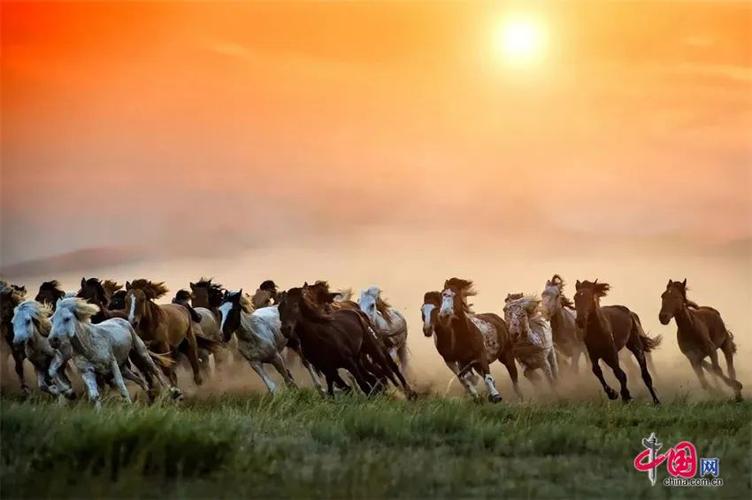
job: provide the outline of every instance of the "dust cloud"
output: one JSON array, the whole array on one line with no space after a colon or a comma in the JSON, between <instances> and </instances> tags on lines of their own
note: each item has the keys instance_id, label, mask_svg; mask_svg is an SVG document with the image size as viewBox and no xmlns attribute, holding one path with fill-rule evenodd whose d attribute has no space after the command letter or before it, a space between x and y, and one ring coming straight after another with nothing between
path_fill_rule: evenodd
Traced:
<instances>
[{"instance_id":1,"label":"dust cloud","mask_svg":"<svg viewBox=\"0 0 752 500\"><path fill-rule=\"evenodd\" d=\"M568 282L564 292L572 296L576 279L597 279L612 284L612 290L602 304L624 304L639 314L648 336L662 335L663 342L653 355L655 385L662 398L686 397L690 400L729 397L732 393L723 386L723 396L703 393L687 361L677 347L675 323L663 327L658 321L661 295L668 279L688 279L689 297L701 304L717 307L739 346L735 361L739 380L747 387L752 383L752 368L746 361L752 354L752 341L749 337L749 306L752 302L749 257L692 253L679 248L647 249L634 245L619 248L582 244L559 248L550 242L527 246L484 235L473 238L436 234L419 236L385 231L371 231L367 237L346 242L309 240L299 244L269 249L255 249L239 255L216 258L187 258L130 263L84 273L123 282L140 277L166 281L172 293L203 276L214 277L229 289L253 291L264 279L273 279L282 289L326 278L334 288L351 288L356 292L372 284L380 285L387 300L404 314L409 324L408 346L412 355L408 374L418 392L460 396L463 392L436 352L433 340L422 335L420 309L424 291L439 290L446 278L457 276L474 280L478 294L473 300L475 311L501 313L504 297L510 292L540 293L547 278L558 272ZM554 394L543 382L537 389L521 376L522 389L528 399L542 401L561 399L587 400L603 398L602 389L582 359L577 376L562 363L562 380ZM258 377L243 360L218 368L216 376L196 388L185 370L178 375L188 395L200 396L225 392L265 391ZM13 281L25 284L33 296L42 279L59 279L67 290L77 289L82 274L70 272L55 276L27 276ZM630 390L637 399L647 401L648 395L634 363L627 363ZM516 401L506 369L496 362L491 369L506 400ZM295 361L292 372L300 386L311 386L307 373ZM2 390L13 390L18 386L5 362ZM276 382L282 384L281 378L268 367ZM608 369L603 369L612 383L617 384Z\"/></svg>"}]
</instances>

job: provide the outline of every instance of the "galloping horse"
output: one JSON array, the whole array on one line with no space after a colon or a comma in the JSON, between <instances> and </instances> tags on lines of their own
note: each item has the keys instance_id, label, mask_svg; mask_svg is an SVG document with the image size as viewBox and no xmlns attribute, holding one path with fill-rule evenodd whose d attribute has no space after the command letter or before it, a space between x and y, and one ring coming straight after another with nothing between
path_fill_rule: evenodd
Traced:
<instances>
[{"instance_id":1,"label":"galloping horse","mask_svg":"<svg viewBox=\"0 0 752 500\"><path fill-rule=\"evenodd\" d=\"M593 282L576 282L576 293L574 297L577 325L585 331L585 342L592 365L592 370L600 382L609 399L617 399L617 393L606 382L599 364L601 358L610 367L619 381L621 397L625 402L631 399L627 386L627 376L620 366L618 353L626 346L633 354L639 364L643 380L649 391L655 404L659 404L659 400L653 388L652 379L648 369L645 353L652 351L660 344L661 337L650 338L645 334L638 316L626 307L618 305L600 307L600 298L605 296L610 289L610 285L606 283L598 283L597 279Z\"/></svg>"},{"instance_id":2,"label":"galloping horse","mask_svg":"<svg viewBox=\"0 0 752 500\"><path fill-rule=\"evenodd\" d=\"M495 381L489 370L489 363L497 359L503 363L508 370L518 397L522 397L517 384L517 371L506 324L502 318L493 313L473 314L466 298L475 294L472 281L456 278L452 278L445 281L441 297L437 320L434 324L433 332L436 336L436 347L445 362L470 394L474 397L478 396L469 375L473 369L483 378L488 390L488 399L492 402L502 401L502 397L496 387ZM424 334L429 335L424 325Z\"/></svg>"},{"instance_id":3,"label":"galloping horse","mask_svg":"<svg viewBox=\"0 0 752 500\"><path fill-rule=\"evenodd\" d=\"M270 393L275 394L276 386L269 377L264 367L265 363L271 364L279 373L288 387L297 387L289 371L281 354L287 343L281 332L281 323L279 317L278 306L263 307L254 311L251 303L251 299L240 291L233 293L227 292L223 302L220 306L221 328L224 340L228 342L234 333L238 340L238 350L246 359L254 371L260 376ZM319 381L314 378L315 383Z\"/></svg>"},{"instance_id":4,"label":"galloping horse","mask_svg":"<svg viewBox=\"0 0 752 500\"><path fill-rule=\"evenodd\" d=\"M543 370L549 382L553 386L558 376L558 366L550 323L543 316L539 311L540 300L536 297L519 294L507 296L504 307L505 320L509 331L515 357L524 367L524 374L530 381L536 381L532 371L539 369Z\"/></svg>"},{"instance_id":5,"label":"galloping horse","mask_svg":"<svg viewBox=\"0 0 752 500\"><path fill-rule=\"evenodd\" d=\"M407 322L401 313L395 308L389 305L381 296L381 289L376 286L372 286L362 291L358 304L360 308L369 318L375 327L377 335L393 359L398 360L402 370L407 371L408 364L407 335Z\"/></svg>"},{"instance_id":6,"label":"galloping horse","mask_svg":"<svg viewBox=\"0 0 752 500\"><path fill-rule=\"evenodd\" d=\"M576 374L578 370L579 359L581 355L586 353L583 330L576 326L576 315L573 302L563 295L564 280L556 273L546 284L542 294L542 312L550 322L555 349L559 355L569 358L571 367Z\"/></svg>"},{"instance_id":7,"label":"galloping horse","mask_svg":"<svg viewBox=\"0 0 752 500\"><path fill-rule=\"evenodd\" d=\"M668 325L673 316L677 325L677 339L680 349L690 362L704 390L711 390L703 374L703 368L721 378L727 385L733 389L737 400L741 400L742 384L737 380L732 358L737 349L731 333L727 328L719 312L713 308L696 304L687 298L686 278L682 282L669 280L666 289L662 295L662 305L659 315L659 321L664 325ZM718 361L717 349L721 349L726 359L728 377L724 376ZM711 364L704 360L710 356Z\"/></svg>"},{"instance_id":8,"label":"galloping horse","mask_svg":"<svg viewBox=\"0 0 752 500\"><path fill-rule=\"evenodd\" d=\"M19 305L24 299L26 292L25 288L10 284L0 280L0 330L3 339L2 343L3 349L2 353L3 359L6 359L8 354L12 355L16 375L19 380L22 392L29 395L30 390L25 380L23 362L26 357L24 345L14 344L13 339L13 327L12 322L15 307Z\"/></svg>"},{"instance_id":9,"label":"galloping horse","mask_svg":"<svg viewBox=\"0 0 752 500\"><path fill-rule=\"evenodd\" d=\"M143 279L138 279L131 282L126 282L126 309L128 313L128 320L142 339L146 342L150 349L159 353L171 352L175 360L179 351L184 350L193 371L194 382L199 386L202 382L198 354L197 340L188 309L181 305L175 304L166 304L158 305L153 301L167 294L168 290L162 282L156 283ZM163 367L173 385L178 384L174 366L169 368Z\"/></svg>"},{"instance_id":10,"label":"galloping horse","mask_svg":"<svg viewBox=\"0 0 752 500\"><path fill-rule=\"evenodd\" d=\"M190 302L193 310L200 316L199 323L201 328L201 332L200 336L206 337L218 343L218 345L223 345L223 337L220 326L221 318L221 314L219 309L224 300L225 290L221 284L213 282L212 279L206 279L202 277L197 283L190 283ZM227 361L229 356L229 352L226 346L213 351L216 365ZM201 353L203 357L207 353Z\"/></svg>"},{"instance_id":11,"label":"galloping horse","mask_svg":"<svg viewBox=\"0 0 752 500\"><path fill-rule=\"evenodd\" d=\"M52 326L49 338L50 345L55 349L64 341L70 342L74 352L74 362L84 380L90 399L96 407L100 407L98 378L102 377L119 390L123 398L130 404L131 399L123 378L134 381L151 395L153 388L153 376L164 387L169 386L161 377L155 361L164 367L174 363L171 359L148 351L142 339L138 337L131 324L123 318L113 318L95 325L90 322L90 318L98 312L99 307L88 303L80 298L66 298L59 301L55 312L52 317ZM131 371L129 361L133 361L138 368L141 375ZM180 392L172 388L173 395ZM147 378L147 383L142 379L141 374Z\"/></svg>"},{"instance_id":12,"label":"galloping horse","mask_svg":"<svg viewBox=\"0 0 752 500\"><path fill-rule=\"evenodd\" d=\"M319 280L312 285L304 284L303 288L308 297L312 301L326 312L330 313L334 310L343 309L360 310L360 306L355 302L351 300L352 293L350 289L331 292L327 281Z\"/></svg>"},{"instance_id":13,"label":"galloping horse","mask_svg":"<svg viewBox=\"0 0 752 500\"><path fill-rule=\"evenodd\" d=\"M405 380L398 367L377 340L368 319L362 312L349 309L341 309L327 313L311 301L304 288L292 288L280 296L279 311L283 334L289 338L296 338L300 343L304 357L326 378L329 396L333 396L334 384L349 391L349 387L336 371L341 368L350 372L364 393L369 394L378 389L380 380L386 378L397 387L401 387L408 398L414 397L414 393Z\"/></svg>"}]
</instances>

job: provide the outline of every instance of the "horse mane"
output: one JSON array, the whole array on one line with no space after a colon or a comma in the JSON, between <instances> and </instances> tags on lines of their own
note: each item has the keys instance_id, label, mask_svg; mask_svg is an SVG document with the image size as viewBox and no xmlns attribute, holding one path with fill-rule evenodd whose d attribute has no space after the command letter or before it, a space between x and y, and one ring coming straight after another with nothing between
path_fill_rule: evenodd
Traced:
<instances>
[{"instance_id":1,"label":"horse mane","mask_svg":"<svg viewBox=\"0 0 752 500\"><path fill-rule=\"evenodd\" d=\"M157 299L167 294L169 290L163 282L155 283L146 279L137 279L132 282L126 284L126 288L130 283L130 288L140 289L144 292L148 299L153 300Z\"/></svg>"},{"instance_id":2,"label":"horse mane","mask_svg":"<svg viewBox=\"0 0 752 500\"><path fill-rule=\"evenodd\" d=\"M45 291L49 291L53 292L55 296L60 297L64 297L67 293L62 289L58 280L51 280L42 283L39 288L39 292Z\"/></svg>"},{"instance_id":3,"label":"horse mane","mask_svg":"<svg viewBox=\"0 0 752 500\"><path fill-rule=\"evenodd\" d=\"M273 280L265 280L259 285L259 289L268 291L272 292L276 292L277 290L277 286L274 282Z\"/></svg>"},{"instance_id":4,"label":"horse mane","mask_svg":"<svg viewBox=\"0 0 752 500\"><path fill-rule=\"evenodd\" d=\"M582 282L580 286L586 288L592 289L596 296L601 297L605 297L610 290L610 285L607 283L598 283L597 279L593 282L591 282L586 280Z\"/></svg>"},{"instance_id":5,"label":"horse mane","mask_svg":"<svg viewBox=\"0 0 752 500\"><path fill-rule=\"evenodd\" d=\"M477 294L476 290L473 287L473 281L454 277L445 281L444 285L444 289L450 289L460 296L463 306L463 310L467 313L473 313L472 304L467 303L467 297L473 296Z\"/></svg>"},{"instance_id":6,"label":"horse mane","mask_svg":"<svg viewBox=\"0 0 752 500\"><path fill-rule=\"evenodd\" d=\"M105 291L109 293L110 296L123 287L123 285L118 283L114 280L105 279L107 280L102 281L101 284Z\"/></svg>"},{"instance_id":7,"label":"horse mane","mask_svg":"<svg viewBox=\"0 0 752 500\"><path fill-rule=\"evenodd\" d=\"M332 320L332 316L310 300L302 287L296 287L287 291L286 298L287 300L291 299L296 301L299 303L301 312L307 319L318 322L328 322Z\"/></svg>"},{"instance_id":8,"label":"horse mane","mask_svg":"<svg viewBox=\"0 0 752 500\"><path fill-rule=\"evenodd\" d=\"M248 293L244 292L237 292L240 293L239 302L242 311L248 314L252 314L255 309L253 305L252 298Z\"/></svg>"},{"instance_id":9,"label":"horse mane","mask_svg":"<svg viewBox=\"0 0 752 500\"><path fill-rule=\"evenodd\" d=\"M180 304L187 303L191 298L191 293L187 290L183 289L179 289L172 301L172 303Z\"/></svg>"},{"instance_id":10,"label":"horse mane","mask_svg":"<svg viewBox=\"0 0 752 500\"><path fill-rule=\"evenodd\" d=\"M438 307L441 303L441 292L437 291L429 291L424 294L423 304L432 304Z\"/></svg>"},{"instance_id":11,"label":"horse mane","mask_svg":"<svg viewBox=\"0 0 752 500\"><path fill-rule=\"evenodd\" d=\"M209 306L211 308L215 308L220 306L223 300L225 290L222 284L213 282L213 278L206 279L202 276L197 283L191 283L191 288L202 288L206 290Z\"/></svg>"},{"instance_id":12,"label":"horse mane","mask_svg":"<svg viewBox=\"0 0 752 500\"><path fill-rule=\"evenodd\" d=\"M3 301L7 301L14 307L19 304L24 300L26 293L25 288L4 282L2 282L2 286L0 286L0 297Z\"/></svg>"},{"instance_id":13,"label":"horse mane","mask_svg":"<svg viewBox=\"0 0 752 500\"><path fill-rule=\"evenodd\" d=\"M91 317L99 312L100 308L96 305L88 303L83 299L76 297L62 299L58 304L57 309L67 309L73 313L79 320L83 322L90 321Z\"/></svg>"},{"instance_id":14,"label":"horse mane","mask_svg":"<svg viewBox=\"0 0 752 500\"><path fill-rule=\"evenodd\" d=\"M547 280L546 286L557 286L563 289L565 283L561 276L558 274L554 274L552 278L549 280Z\"/></svg>"},{"instance_id":15,"label":"horse mane","mask_svg":"<svg viewBox=\"0 0 752 500\"><path fill-rule=\"evenodd\" d=\"M505 303L509 303L520 299L524 297L524 293L508 293L505 299Z\"/></svg>"},{"instance_id":16,"label":"horse mane","mask_svg":"<svg viewBox=\"0 0 752 500\"><path fill-rule=\"evenodd\" d=\"M541 299L535 295L529 294L517 293L515 294L508 294L506 302L509 304L523 307L526 312L530 315L535 313L538 309L539 304Z\"/></svg>"},{"instance_id":17,"label":"horse mane","mask_svg":"<svg viewBox=\"0 0 752 500\"><path fill-rule=\"evenodd\" d=\"M689 289L684 281L671 281L667 288L672 287L680 292L687 307L693 309L700 309L702 306L691 300L687 296L687 292Z\"/></svg>"},{"instance_id":18,"label":"horse mane","mask_svg":"<svg viewBox=\"0 0 752 500\"><path fill-rule=\"evenodd\" d=\"M559 295L560 303L562 307L571 308L575 308L573 301L566 296L563 292L566 283L563 279L559 274L554 274L551 279L546 281L546 287L557 287L559 290Z\"/></svg>"}]
</instances>

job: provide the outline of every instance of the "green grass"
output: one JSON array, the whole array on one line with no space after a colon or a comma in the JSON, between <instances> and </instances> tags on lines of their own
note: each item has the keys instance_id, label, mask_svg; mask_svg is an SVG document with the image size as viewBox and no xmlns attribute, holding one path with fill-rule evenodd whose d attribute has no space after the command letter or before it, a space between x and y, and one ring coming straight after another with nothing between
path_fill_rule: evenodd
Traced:
<instances>
[{"instance_id":1,"label":"green grass","mask_svg":"<svg viewBox=\"0 0 752 500\"><path fill-rule=\"evenodd\" d=\"M657 407L641 403L606 402L538 404L481 404L462 399L428 398L413 402L385 398L368 400L357 396L326 400L309 391L289 391L277 397L231 395L183 402L180 406L127 407L113 400L97 413L85 401L65 408L38 398L27 402L6 398L0 400L1 461L0 484L2 497L45 496L264 497L468 497L472 496L569 498L576 497L683 497L750 498L752 465L750 456L752 404L724 402L690 403L680 400ZM646 476L633 470L632 459L641 450L640 439L655 431L666 448L680 440L694 441L701 456L720 456L724 487L717 489L651 487Z\"/></svg>"}]
</instances>

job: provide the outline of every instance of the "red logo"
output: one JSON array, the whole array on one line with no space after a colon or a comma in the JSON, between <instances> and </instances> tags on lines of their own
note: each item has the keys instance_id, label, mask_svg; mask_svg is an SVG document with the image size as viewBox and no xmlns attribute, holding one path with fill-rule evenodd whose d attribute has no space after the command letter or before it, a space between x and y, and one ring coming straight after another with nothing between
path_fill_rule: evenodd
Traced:
<instances>
[{"instance_id":1,"label":"red logo","mask_svg":"<svg viewBox=\"0 0 752 500\"><path fill-rule=\"evenodd\" d=\"M648 438L643 440L643 445L646 449L639 453L635 458L633 462L635 469L641 472L648 472L651 482L655 484L657 468L665 462L668 473L674 477L688 479L695 477L698 463L696 447L690 441L681 441L664 453L657 453L663 445L656 440L654 433Z\"/></svg>"}]
</instances>

